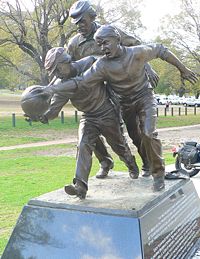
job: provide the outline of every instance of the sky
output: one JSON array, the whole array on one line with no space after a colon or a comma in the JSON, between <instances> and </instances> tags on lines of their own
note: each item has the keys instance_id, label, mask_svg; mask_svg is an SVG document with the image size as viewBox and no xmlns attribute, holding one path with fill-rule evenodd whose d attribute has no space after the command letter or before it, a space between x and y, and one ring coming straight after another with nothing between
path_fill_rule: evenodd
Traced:
<instances>
[{"instance_id":1,"label":"sky","mask_svg":"<svg viewBox=\"0 0 200 259\"><path fill-rule=\"evenodd\" d=\"M147 29L142 35L138 35L145 41L150 41L155 38L158 34L157 31L163 17L169 14L171 15L175 15L179 13L180 11L180 0L142 0L140 11L141 11L141 20L143 24ZM93 3L97 4L100 0L88 0L92 3ZM105 3L109 5L109 1L103 0L100 1L103 3ZM134 0L130 0L128 1L133 1L134 3Z\"/></svg>"},{"instance_id":2,"label":"sky","mask_svg":"<svg viewBox=\"0 0 200 259\"><path fill-rule=\"evenodd\" d=\"M171 15L175 15L179 13L180 11L179 1L175 0L144 0L144 6L141 11L142 18L142 23L147 27L147 31L144 33L143 37L147 39L147 40L152 38L155 36L159 26L163 17L169 14Z\"/></svg>"},{"instance_id":3,"label":"sky","mask_svg":"<svg viewBox=\"0 0 200 259\"><path fill-rule=\"evenodd\" d=\"M157 30L162 18L166 15L169 14L174 15L178 13L180 11L179 4L177 4L181 1L175 0L143 0L143 4L141 8L142 22L147 28L147 31L142 35L143 39L148 41L149 40L153 39L157 34L156 35ZM31 0L20 0L25 3L26 6L31 6ZM95 3L99 1L100 0L90 0L91 3ZM14 0L6 0L9 2L13 3L16 1Z\"/></svg>"}]
</instances>

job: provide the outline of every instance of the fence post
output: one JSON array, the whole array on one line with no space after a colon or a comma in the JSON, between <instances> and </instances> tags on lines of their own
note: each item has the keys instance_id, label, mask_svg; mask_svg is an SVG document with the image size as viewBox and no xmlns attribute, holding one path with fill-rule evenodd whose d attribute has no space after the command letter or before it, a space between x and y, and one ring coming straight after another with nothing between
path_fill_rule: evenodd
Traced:
<instances>
[{"instance_id":1,"label":"fence post","mask_svg":"<svg viewBox=\"0 0 200 259\"><path fill-rule=\"evenodd\" d=\"M179 107L179 116L181 116L181 107Z\"/></svg>"},{"instance_id":2,"label":"fence post","mask_svg":"<svg viewBox=\"0 0 200 259\"><path fill-rule=\"evenodd\" d=\"M164 116L167 116L167 108L165 106L164 112Z\"/></svg>"},{"instance_id":3,"label":"fence post","mask_svg":"<svg viewBox=\"0 0 200 259\"><path fill-rule=\"evenodd\" d=\"M194 106L194 115L196 115L196 106Z\"/></svg>"},{"instance_id":4,"label":"fence post","mask_svg":"<svg viewBox=\"0 0 200 259\"><path fill-rule=\"evenodd\" d=\"M171 116L174 116L173 107L171 107Z\"/></svg>"},{"instance_id":5,"label":"fence post","mask_svg":"<svg viewBox=\"0 0 200 259\"><path fill-rule=\"evenodd\" d=\"M157 118L159 115L159 110L157 106Z\"/></svg>"},{"instance_id":6,"label":"fence post","mask_svg":"<svg viewBox=\"0 0 200 259\"><path fill-rule=\"evenodd\" d=\"M75 112L75 122L78 122L78 113L76 109Z\"/></svg>"},{"instance_id":7,"label":"fence post","mask_svg":"<svg viewBox=\"0 0 200 259\"><path fill-rule=\"evenodd\" d=\"M185 115L187 115L187 107L185 107Z\"/></svg>"},{"instance_id":8,"label":"fence post","mask_svg":"<svg viewBox=\"0 0 200 259\"><path fill-rule=\"evenodd\" d=\"M61 123L64 124L64 111L61 111Z\"/></svg>"},{"instance_id":9,"label":"fence post","mask_svg":"<svg viewBox=\"0 0 200 259\"><path fill-rule=\"evenodd\" d=\"M12 113L12 126L15 127L16 126L16 122L15 113Z\"/></svg>"}]
</instances>

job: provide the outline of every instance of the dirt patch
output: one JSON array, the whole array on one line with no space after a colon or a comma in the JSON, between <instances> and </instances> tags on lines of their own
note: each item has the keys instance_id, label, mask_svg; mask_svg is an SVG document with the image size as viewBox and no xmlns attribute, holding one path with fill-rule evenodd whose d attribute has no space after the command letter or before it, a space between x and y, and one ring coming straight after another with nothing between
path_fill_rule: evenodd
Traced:
<instances>
[{"instance_id":1,"label":"dirt patch","mask_svg":"<svg viewBox=\"0 0 200 259\"><path fill-rule=\"evenodd\" d=\"M196 126L179 127L178 129L178 127L170 129L171 128L166 129L162 129L158 130L159 134L159 138L161 139L163 147L163 150L171 149L171 148L180 144L186 141L195 141L199 143L200 143L200 125L194 125Z\"/></svg>"},{"instance_id":2,"label":"dirt patch","mask_svg":"<svg viewBox=\"0 0 200 259\"><path fill-rule=\"evenodd\" d=\"M53 149L53 148L46 150L33 151L33 153L34 155L45 156L57 157L60 156L76 157L76 145L74 145L74 148L67 148L69 147L63 148L59 148Z\"/></svg>"}]
</instances>

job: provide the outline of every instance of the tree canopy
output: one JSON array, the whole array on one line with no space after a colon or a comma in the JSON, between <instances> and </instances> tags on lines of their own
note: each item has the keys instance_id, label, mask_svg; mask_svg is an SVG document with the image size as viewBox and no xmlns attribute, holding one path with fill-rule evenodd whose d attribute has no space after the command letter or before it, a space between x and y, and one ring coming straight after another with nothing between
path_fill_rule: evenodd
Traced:
<instances>
[{"instance_id":1,"label":"tree canopy","mask_svg":"<svg viewBox=\"0 0 200 259\"><path fill-rule=\"evenodd\" d=\"M178 55L185 65L186 65L190 68L195 72L200 75L200 2L197 0L181 0L181 12L177 15L173 16L167 16L163 21L161 29L161 38L164 40L168 39L174 47L179 53ZM186 83L186 85L181 85L181 88L184 88L186 92L189 92L198 96L200 89L200 84L199 82L193 86L189 85L191 84Z\"/></svg>"},{"instance_id":2,"label":"tree canopy","mask_svg":"<svg viewBox=\"0 0 200 259\"><path fill-rule=\"evenodd\" d=\"M47 51L54 46L64 46L65 42L75 30L68 20L70 7L74 1L56 0L58 1L50 0L32 0L33 5L34 7L32 12L18 0L15 1L15 5L13 5L8 2L1 0L0 17L0 32L2 36L0 40L0 46L4 51L0 51L0 62L5 66L14 68L18 74L23 74L25 79L40 84L48 84L48 77L44 69L44 62ZM19 49L23 54L20 58ZM17 45L18 49L15 49ZM11 54L9 51L10 48Z\"/></svg>"},{"instance_id":3,"label":"tree canopy","mask_svg":"<svg viewBox=\"0 0 200 259\"><path fill-rule=\"evenodd\" d=\"M20 87L25 87L31 84L39 84L46 85L50 81L44 68L44 62L47 51L52 47L63 46L76 31L76 29L71 23L69 17L69 9L76 0L31 0L32 4L32 9L28 8L23 0L14 0L14 4L11 4L5 0L0 0L0 32L1 36L0 41L0 87L7 87L11 88ZM181 1L182 5L180 14L173 17L166 17L162 24L161 33L154 41L166 44L189 68L199 73L200 69L200 2L197 0L177 0ZM109 0L96 0L91 1L95 6L98 15L97 18L103 23L114 23L123 30L133 34L142 40L142 33L146 28L142 25L140 7L142 1L138 0L134 0L130 1L126 0ZM162 61L156 60L152 62L154 68L160 76L160 81L156 92L175 93L184 88L186 91L198 94L200 87L199 83L194 86L187 84L183 86L180 84L179 73L171 66Z\"/></svg>"}]
</instances>

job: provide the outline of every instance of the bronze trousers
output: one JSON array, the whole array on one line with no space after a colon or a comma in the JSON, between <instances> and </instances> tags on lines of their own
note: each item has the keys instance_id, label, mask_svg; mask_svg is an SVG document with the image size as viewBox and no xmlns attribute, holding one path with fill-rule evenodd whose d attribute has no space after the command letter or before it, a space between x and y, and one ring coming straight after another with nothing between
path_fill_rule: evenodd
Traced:
<instances>
[{"instance_id":1,"label":"bronze trousers","mask_svg":"<svg viewBox=\"0 0 200 259\"><path fill-rule=\"evenodd\" d=\"M164 160L162 156L162 148L161 141L157 138L158 134L156 130L157 111L156 113L157 103L150 88L146 93L146 95L135 101L131 103L121 104L122 113L123 119L126 125L128 133L134 144L138 149L138 151L143 161L144 165L147 163L148 164L153 177L157 177L164 176L165 171L165 167Z\"/></svg>"},{"instance_id":2,"label":"bronze trousers","mask_svg":"<svg viewBox=\"0 0 200 259\"><path fill-rule=\"evenodd\" d=\"M78 179L85 183L87 186L88 179L92 164L92 154L95 149L97 140L100 135L103 135L106 139L106 140L113 150L126 165L131 173L134 169L135 163L129 147L126 140L121 128L119 119L114 109L113 110L113 105L109 103L104 104L101 111L96 114L91 115L87 113L82 118L80 121L79 132L79 153L78 153L76 169L75 179L74 183Z\"/></svg>"}]
</instances>

